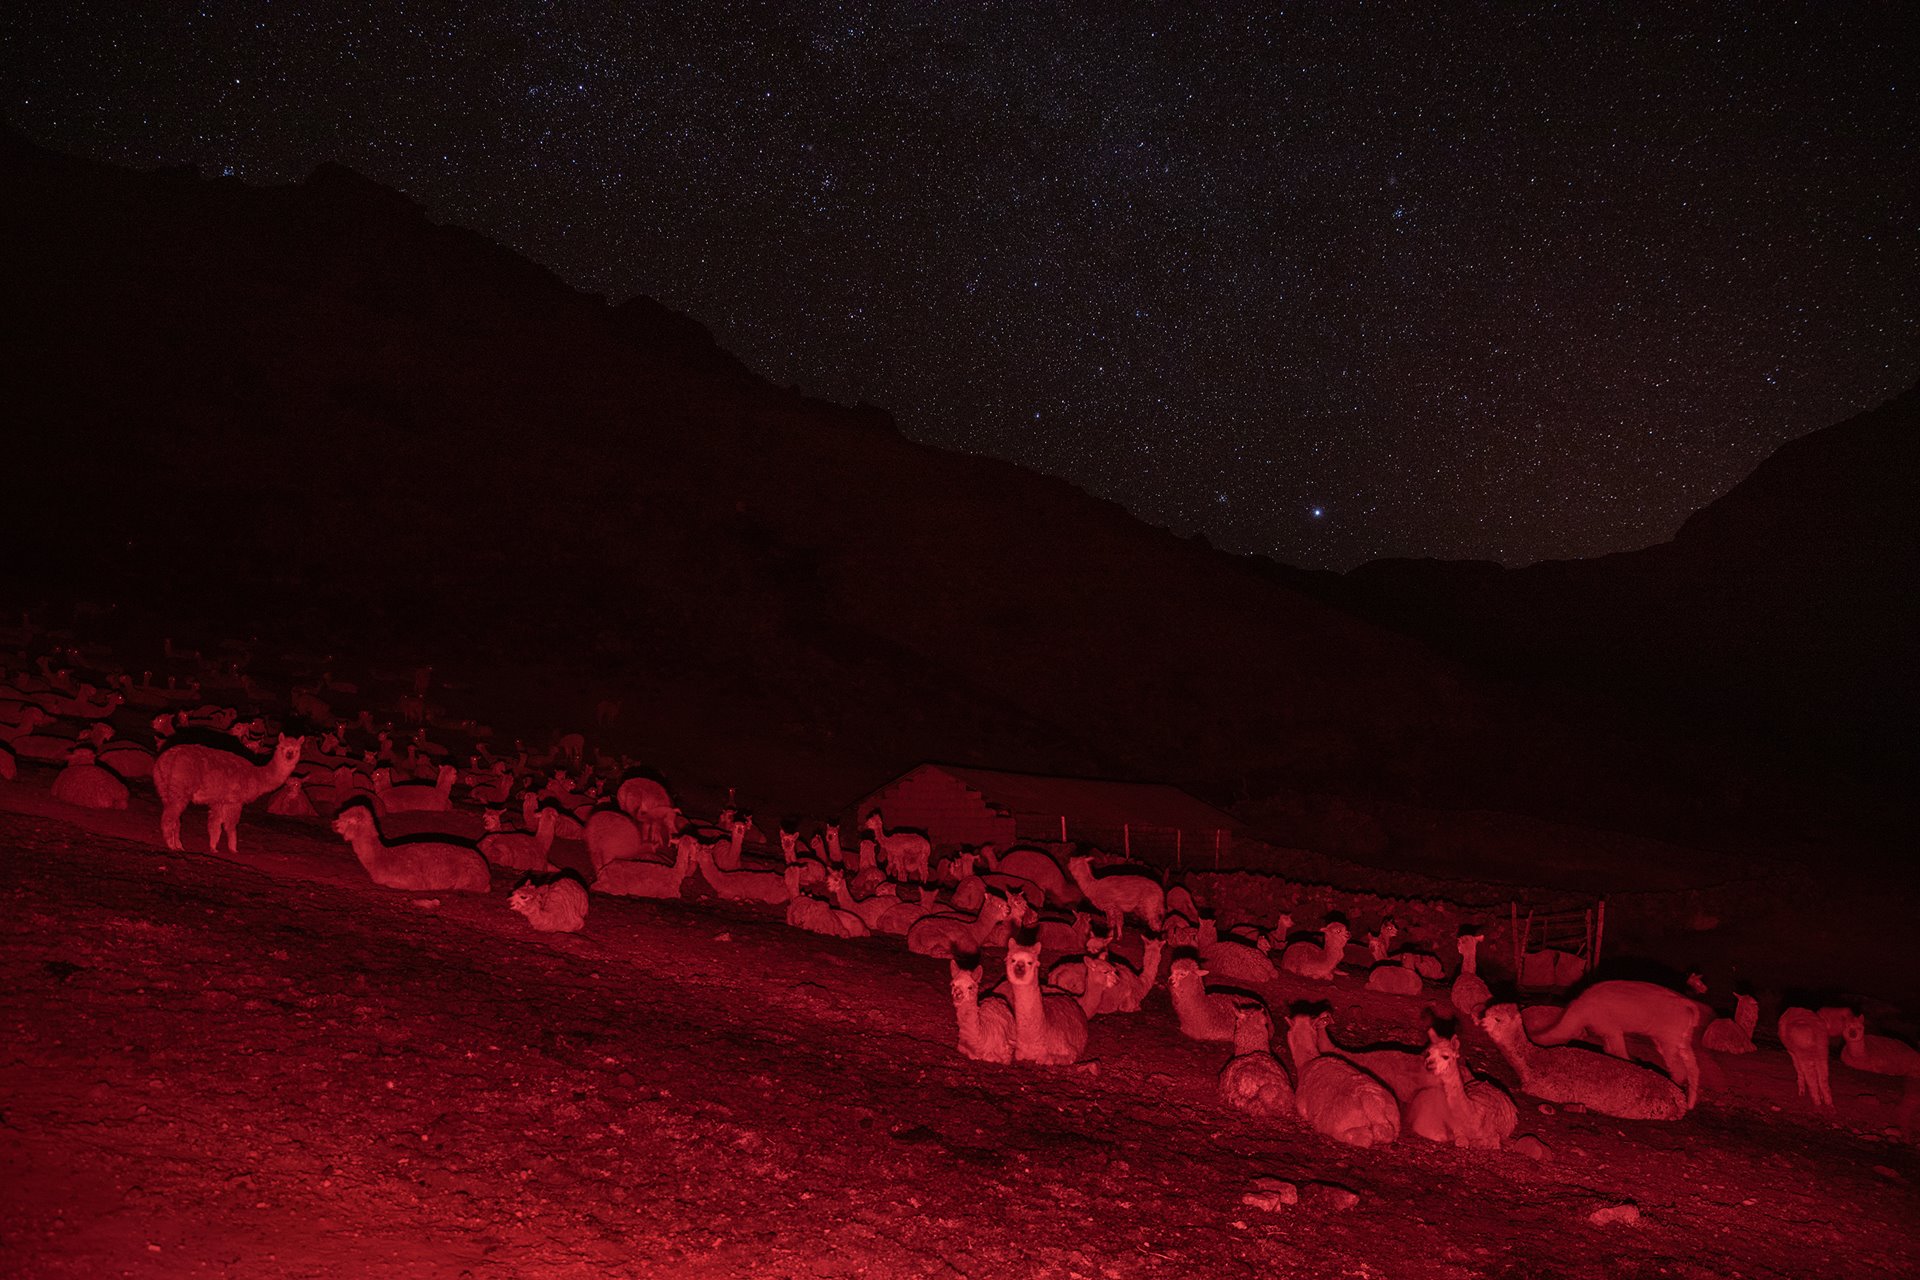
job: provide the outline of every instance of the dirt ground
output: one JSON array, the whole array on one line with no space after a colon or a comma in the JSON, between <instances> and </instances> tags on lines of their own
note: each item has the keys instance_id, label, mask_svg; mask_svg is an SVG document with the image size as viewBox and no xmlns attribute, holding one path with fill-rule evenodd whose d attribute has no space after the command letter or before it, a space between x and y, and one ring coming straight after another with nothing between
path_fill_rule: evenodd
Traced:
<instances>
[{"instance_id":1,"label":"dirt ground","mask_svg":"<svg viewBox=\"0 0 1920 1280\"><path fill-rule=\"evenodd\" d=\"M207 855L189 814L189 853L163 852L151 799L122 814L81 813L54 803L39 776L1 787L0 1017L0 1271L9 1276L938 1277L1884 1277L1920 1275L1920 1153L1888 1138L1898 1083L1833 1065L1837 1120L1815 1116L1794 1094L1791 1067L1778 1049L1709 1063L1704 1106L1680 1124L1629 1123L1521 1102L1521 1129L1546 1143L1550 1158L1455 1150L1411 1139L1371 1152L1343 1148L1296 1123L1256 1123L1215 1103L1213 1081L1226 1053L1180 1037L1162 991L1138 1014L1095 1021L1086 1064L1064 1069L983 1066L956 1053L944 962L910 956L895 938L837 942L788 929L769 908L596 899L584 934L539 936L505 906L505 876L487 897L426 897L376 888L324 827L247 814L239 858ZM1331 992L1343 1040L1419 1040L1422 1001L1363 993L1350 977ZM1271 1211L1242 1201L1263 1176L1297 1183L1301 1203ZM1491 1045L1469 1031L1468 1056L1482 1073L1508 1078ZM1272 1002L1328 996L1325 985L1279 982ZM1592 1224L1595 1209L1634 1205L1638 1224Z\"/></svg>"}]
</instances>

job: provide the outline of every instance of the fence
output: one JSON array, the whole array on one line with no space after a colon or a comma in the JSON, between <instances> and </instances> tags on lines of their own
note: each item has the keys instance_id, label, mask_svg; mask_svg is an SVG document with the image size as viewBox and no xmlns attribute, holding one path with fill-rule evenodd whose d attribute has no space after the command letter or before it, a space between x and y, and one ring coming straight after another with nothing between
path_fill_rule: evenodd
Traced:
<instances>
[{"instance_id":1,"label":"fence","mask_svg":"<svg viewBox=\"0 0 1920 1280\"><path fill-rule=\"evenodd\" d=\"M1077 823L1063 815L1022 815L1015 817L1015 838L1022 842L1073 844L1088 846L1144 864L1173 869L1220 869L1233 841L1233 833L1223 828L1198 830L1142 824L1097 825Z\"/></svg>"}]
</instances>

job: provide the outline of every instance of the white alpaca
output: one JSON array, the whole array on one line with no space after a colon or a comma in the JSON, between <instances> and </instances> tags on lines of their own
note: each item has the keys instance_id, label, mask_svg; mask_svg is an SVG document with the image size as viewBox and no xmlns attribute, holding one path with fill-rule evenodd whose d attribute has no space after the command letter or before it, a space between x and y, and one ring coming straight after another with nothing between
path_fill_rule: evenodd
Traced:
<instances>
[{"instance_id":1,"label":"white alpaca","mask_svg":"<svg viewBox=\"0 0 1920 1280\"><path fill-rule=\"evenodd\" d=\"M955 913L929 914L914 922L906 934L908 950L916 954L945 958L958 954L976 954L982 950L993 931L1009 920L1009 903L999 894L988 894L977 914L971 916Z\"/></svg>"},{"instance_id":2,"label":"white alpaca","mask_svg":"<svg viewBox=\"0 0 1920 1280\"><path fill-rule=\"evenodd\" d=\"M1348 926L1342 921L1335 920L1327 923L1323 931L1323 943L1297 942L1289 944L1283 952L1280 968L1284 971L1320 981L1329 981L1335 976L1341 963L1350 934Z\"/></svg>"},{"instance_id":3,"label":"white alpaca","mask_svg":"<svg viewBox=\"0 0 1920 1280\"><path fill-rule=\"evenodd\" d=\"M1254 986L1277 980L1279 973L1269 956L1258 947L1232 939L1216 939L1202 942L1199 947L1200 963L1208 974L1227 984Z\"/></svg>"},{"instance_id":4,"label":"white alpaca","mask_svg":"<svg viewBox=\"0 0 1920 1280\"><path fill-rule=\"evenodd\" d=\"M955 1010L959 1050L970 1059L1004 1064L1013 1061L1016 1021L1012 1005L999 996L979 997L980 975L979 967L964 967L956 960L950 960L950 989Z\"/></svg>"},{"instance_id":5,"label":"white alpaca","mask_svg":"<svg viewBox=\"0 0 1920 1280\"><path fill-rule=\"evenodd\" d=\"M791 926L826 936L849 938L868 936L870 930L861 917L853 912L844 911L801 890L802 871L797 862L786 867L783 873L788 895L786 921Z\"/></svg>"},{"instance_id":6,"label":"white alpaca","mask_svg":"<svg viewBox=\"0 0 1920 1280\"><path fill-rule=\"evenodd\" d=\"M1530 1040L1516 1005L1500 1003L1485 1010L1479 1024L1515 1069L1524 1092L1550 1102L1578 1103L1600 1113L1622 1119L1677 1120L1685 1116L1688 1107L1683 1091L1672 1081L1652 1068L1582 1048L1540 1046Z\"/></svg>"},{"instance_id":7,"label":"white alpaca","mask_svg":"<svg viewBox=\"0 0 1920 1280\"><path fill-rule=\"evenodd\" d=\"M674 861L668 864L648 859L626 859L610 862L600 869L593 886L596 892L655 899L675 899L682 895L684 883L694 868L696 843L691 836L674 841L673 845Z\"/></svg>"},{"instance_id":8,"label":"white alpaca","mask_svg":"<svg viewBox=\"0 0 1920 1280\"><path fill-rule=\"evenodd\" d=\"M631 817L616 807L594 811L583 825L583 836L592 866L597 876L608 864L622 860L636 859L643 856L643 841L641 829Z\"/></svg>"},{"instance_id":9,"label":"white alpaca","mask_svg":"<svg viewBox=\"0 0 1920 1280\"><path fill-rule=\"evenodd\" d=\"M1320 1054L1315 1016L1298 1014L1288 1017L1288 1043L1294 1062L1297 1112L1318 1131L1348 1145L1366 1147L1393 1142L1399 1135L1400 1111L1394 1096L1383 1083L1341 1058Z\"/></svg>"},{"instance_id":10,"label":"white alpaca","mask_svg":"<svg viewBox=\"0 0 1920 1280\"><path fill-rule=\"evenodd\" d=\"M1181 957L1173 961L1168 976L1169 992L1182 1033L1195 1040L1232 1042L1235 1034L1235 998L1226 994L1208 991L1204 983L1206 972L1191 958Z\"/></svg>"},{"instance_id":11,"label":"white alpaca","mask_svg":"<svg viewBox=\"0 0 1920 1280\"><path fill-rule=\"evenodd\" d=\"M436 781L430 784L423 781L393 782L390 770L384 768L375 770L373 777L375 804L382 815L398 812L445 812L452 808L451 793L457 772L452 766L439 766Z\"/></svg>"},{"instance_id":12,"label":"white alpaca","mask_svg":"<svg viewBox=\"0 0 1920 1280\"><path fill-rule=\"evenodd\" d=\"M1331 1012L1322 1012L1313 1018L1320 1054L1340 1057L1383 1082L1404 1108L1421 1093L1438 1087L1438 1083L1429 1070L1424 1050L1389 1046L1360 1050L1347 1049L1335 1043L1330 1032L1332 1017Z\"/></svg>"},{"instance_id":13,"label":"white alpaca","mask_svg":"<svg viewBox=\"0 0 1920 1280\"><path fill-rule=\"evenodd\" d=\"M1414 1135L1438 1142L1449 1142L1461 1147L1499 1149L1517 1125L1517 1111L1511 1099L1496 1084L1480 1081L1467 1083L1462 1074L1458 1037L1442 1037L1429 1029L1430 1045L1425 1055L1425 1064L1438 1086L1420 1092L1406 1107L1407 1127Z\"/></svg>"},{"instance_id":14,"label":"white alpaca","mask_svg":"<svg viewBox=\"0 0 1920 1280\"><path fill-rule=\"evenodd\" d=\"M1710 1010L1693 998L1654 983L1626 980L1599 981L1573 1000L1555 1024L1531 1036L1535 1044L1551 1047L1582 1039L1598 1039L1609 1056L1627 1059L1626 1036L1637 1034L1652 1039L1670 1075L1686 1089L1688 1107L1698 1104L1699 1072L1693 1044L1701 1026L1710 1019Z\"/></svg>"},{"instance_id":15,"label":"white alpaca","mask_svg":"<svg viewBox=\"0 0 1920 1280\"><path fill-rule=\"evenodd\" d=\"M237 852L237 825L243 805L280 787L292 773L300 757L305 739L281 736L269 764L255 765L242 755L193 743L174 746L161 753L154 765L153 784L162 804L161 825L164 842L170 850L181 850L180 819L188 804L207 804L209 811L209 848L216 851L223 831L230 851Z\"/></svg>"},{"instance_id":16,"label":"white alpaca","mask_svg":"<svg viewBox=\"0 0 1920 1280\"><path fill-rule=\"evenodd\" d=\"M1037 908L1043 908L1049 903L1059 906L1071 905L1078 898L1069 885L1068 877L1056 860L1042 849L1016 848L1004 855L994 856L989 853L991 846L986 846L981 856L991 874L1025 882L1037 888L1043 900L1032 903Z\"/></svg>"},{"instance_id":17,"label":"white alpaca","mask_svg":"<svg viewBox=\"0 0 1920 1280\"><path fill-rule=\"evenodd\" d=\"M1801 1008L1789 1008L1782 1013L1777 1024L1777 1033L1795 1068L1797 1096L1809 1096L1814 1106L1830 1108L1834 1106L1829 1080L1832 1039L1843 1034L1848 1010L1828 1006L1817 1011Z\"/></svg>"},{"instance_id":18,"label":"white alpaca","mask_svg":"<svg viewBox=\"0 0 1920 1280\"><path fill-rule=\"evenodd\" d=\"M333 821L333 829L347 840L374 883L403 890L455 890L485 893L490 887L488 864L477 848L442 838L404 839L390 844L382 838L373 809L364 801L354 801L340 811Z\"/></svg>"},{"instance_id":19,"label":"white alpaca","mask_svg":"<svg viewBox=\"0 0 1920 1280\"><path fill-rule=\"evenodd\" d=\"M882 931L879 923L887 911L898 904L897 891L890 881L880 885L873 894L863 899L855 899L849 892L844 872L836 866L828 874L825 882L830 899L837 908L857 916L869 931Z\"/></svg>"},{"instance_id":20,"label":"white alpaca","mask_svg":"<svg viewBox=\"0 0 1920 1280\"><path fill-rule=\"evenodd\" d=\"M1443 968L1436 958L1425 953L1405 950L1394 953L1392 946L1400 931L1395 921L1389 917L1373 935L1368 936L1367 945L1376 966L1391 960L1423 979L1439 980L1443 975Z\"/></svg>"},{"instance_id":21,"label":"white alpaca","mask_svg":"<svg viewBox=\"0 0 1920 1280\"><path fill-rule=\"evenodd\" d=\"M535 930L545 932L576 932L583 928L589 909L589 893L574 874L564 872L550 877L530 877L513 891L509 900L510 908L523 915Z\"/></svg>"},{"instance_id":22,"label":"white alpaca","mask_svg":"<svg viewBox=\"0 0 1920 1280\"><path fill-rule=\"evenodd\" d=\"M1492 996L1487 984L1477 974L1477 949L1485 935L1477 933L1461 933L1455 941L1461 960L1459 972L1450 990L1450 1003L1457 1012L1470 1019L1477 1019Z\"/></svg>"},{"instance_id":23,"label":"white alpaca","mask_svg":"<svg viewBox=\"0 0 1920 1280\"><path fill-rule=\"evenodd\" d=\"M1123 871L1096 877L1090 856L1078 855L1069 859L1068 871L1076 885L1092 906L1106 916L1109 935L1117 940L1123 936L1124 919L1127 913L1136 914L1152 932L1162 931L1165 914L1165 891L1160 883L1145 875Z\"/></svg>"},{"instance_id":24,"label":"white alpaca","mask_svg":"<svg viewBox=\"0 0 1920 1280\"><path fill-rule=\"evenodd\" d=\"M1234 1055L1221 1070L1217 1082L1218 1095L1224 1104L1257 1116L1276 1118L1294 1116L1297 1106L1293 1090L1284 1069L1271 1050L1271 1018L1263 1005L1241 1002L1235 1009Z\"/></svg>"},{"instance_id":25,"label":"white alpaca","mask_svg":"<svg viewBox=\"0 0 1920 1280\"><path fill-rule=\"evenodd\" d=\"M1017 1060L1046 1065L1064 1065L1080 1060L1088 1039L1088 1024L1084 1011L1073 996L1040 992L1039 948L1015 944L1009 947L1006 964L1008 997L1015 1016L1014 1055Z\"/></svg>"},{"instance_id":26,"label":"white alpaca","mask_svg":"<svg viewBox=\"0 0 1920 1280\"><path fill-rule=\"evenodd\" d=\"M932 846L925 835L904 831L889 833L885 830L883 814L876 810L867 816L864 824L871 833L890 877L896 880L925 884L929 878Z\"/></svg>"}]
</instances>

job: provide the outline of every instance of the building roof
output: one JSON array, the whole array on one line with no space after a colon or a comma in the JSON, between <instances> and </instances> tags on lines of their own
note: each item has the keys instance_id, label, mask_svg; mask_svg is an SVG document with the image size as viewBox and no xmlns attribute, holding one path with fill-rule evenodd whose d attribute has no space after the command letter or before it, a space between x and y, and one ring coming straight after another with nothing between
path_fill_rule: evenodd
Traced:
<instances>
[{"instance_id":1,"label":"building roof","mask_svg":"<svg viewBox=\"0 0 1920 1280\"><path fill-rule=\"evenodd\" d=\"M1125 824L1192 831L1237 830L1243 825L1230 815L1171 785L1040 775L927 762L873 792L871 799L927 769L945 773L979 794L989 803L1017 815L1064 815L1073 824L1092 827L1119 827Z\"/></svg>"}]
</instances>

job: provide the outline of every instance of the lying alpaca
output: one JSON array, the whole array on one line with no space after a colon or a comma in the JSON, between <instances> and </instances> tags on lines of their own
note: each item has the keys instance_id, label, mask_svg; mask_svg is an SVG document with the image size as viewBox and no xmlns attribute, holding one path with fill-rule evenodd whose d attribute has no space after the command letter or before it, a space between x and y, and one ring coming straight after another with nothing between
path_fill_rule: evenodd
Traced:
<instances>
[{"instance_id":1,"label":"lying alpaca","mask_svg":"<svg viewBox=\"0 0 1920 1280\"><path fill-rule=\"evenodd\" d=\"M695 842L694 854L703 877L720 897L727 900L760 902L774 904L785 903L788 898L787 878L783 872L768 872L744 870L727 870L717 865L715 846L703 844L690 834L683 834L679 840Z\"/></svg>"},{"instance_id":2,"label":"lying alpaca","mask_svg":"<svg viewBox=\"0 0 1920 1280\"><path fill-rule=\"evenodd\" d=\"M1009 947L1006 961L1008 997L1015 1016L1014 1055L1017 1060L1046 1065L1062 1065L1076 1062L1084 1052L1088 1035L1087 1017L1074 997L1055 993L1041 994L1040 985L1039 949L1034 946L1015 943Z\"/></svg>"},{"instance_id":3,"label":"lying alpaca","mask_svg":"<svg viewBox=\"0 0 1920 1280\"><path fill-rule=\"evenodd\" d=\"M412 781L393 782L389 769L376 769L373 776L374 793L377 812L381 814L400 812L444 812L452 808L451 791L457 772L452 766L439 766L436 782Z\"/></svg>"},{"instance_id":4,"label":"lying alpaca","mask_svg":"<svg viewBox=\"0 0 1920 1280\"><path fill-rule=\"evenodd\" d=\"M1199 948L1200 963L1208 974L1227 984L1254 986L1277 980L1279 973L1272 961L1259 947L1231 939L1204 941Z\"/></svg>"},{"instance_id":5,"label":"lying alpaca","mask_svg":"<svg viewBox=\"0 0 1920 1280\"><path fill-rule=\"evenodd\" d=\"M1485 1011L1479 1024L1517 1071L1523 1092L1550 1102L1578 1103L1600 1113L1622 1119L1679 1120L1687 1113L1685 1093L1667 1077L1649 1067L1585 1049L1569 1047L1542 1047L1529 1039L1517 1007L1511 1003L1492 1006Z\"/></svg>"},{"instance_id":6,"label":"lying alpaca","mask_svg":"<svg viewBox=\"0 0 1920 1280\"><path fill-rule=\"evenodd\" d=\"M535 930L545 932L576 932L583 928L588 912L589 893L574 872L562 872L549 876L528 876L512 893L508 904L513 910L523 915Z\"/></svg>"},{"instance_id":7,"label":"lying alpaca","mask_svg":"<svg viewBox=\"0 0 1920 1280\"><path fill-rule=\"evenodd\" d=\"M347 840L374 883L402 890L455 890L485 893L490 889L488 864L477 848L438 837L405 838L389 844L382 838L372 806L364 800L354 800L344 807L333 820L332 828Z\"/></svg>"},{"instance_id":8,"label":"lying alpaca","mask_svg":"<svg viewBox=\"0 0 1920 1280\"><path fill-rule=\"evenodd\" d=\"M1460 955L1461 966L1449 994L1450 1003L1456 1012L1469 1019L1477 1019L1491 998L1491 992L1487 985L1477 974L1477 947L1484 939L1484 935L1476 932L1463 932L1456 938L1456 947Z\"/></svg>"},{"instance_id":9,"label":"lying alpaca","mask_svg":"<svg viewBox=\"0 0 1920 1280\"><path fill-rule=\"evenodd\" d=\"M1320 1054L1342 1058L1384 1083L1393 1093L1402 1107L1407 1107L1420 1093L1437 1088L1437 1081L1429 1069L1424 1050L1389 1045L1352 1051L1336 1044L1330 1034L1331 1012L1321 1012L1313 1016ZM1471 1072L1464 1079L1472 1081Z\"/></svg>"},{"instance_id":10,"label":"lying alpaca","mask_svg":"<svg viewBox=\"0 0 1920 1280\"><path fill-rule=\"evenodd\" d=\"M1736 997L1736 1008L1732 1018L1715 1018L1701 1033L1701 1045L1708 1050L1725 1054L1746 1054L1757 1050L1752 1036L1757 1024L1759 1006L1754 996L1739 993Z\"/></svg>"},{"instance_id":11,"label":"lying alpaca","mask_svg":"<svg viewBox=\"0 0 1920 1280\"><path fill-rule=\"evenodd\" d=\"M1383 1083L1340 1058L1320 1055L1315 1016L1298 1014L1288 1017L1288 1043L1294 1060L1296 1109L1316 1130L1348 1145L1364 1147L1393 1142L1399 1135L1400 1111L1394 1096Z\"/></svg>"},{"instance_id":12,"label":"lying alpaca","mask_svg":"<svg viewBox=\"0 0 1920 1280\"><path fill-rule=\"evenodd\" d=\"M593 883L596 892L656 899L675 899L681 896L684 884L694 867L694 842L690 836L673 842L674 862L665 864L648 859L628 859L611 862L602 867Z\"/></svg>"},{"instance_id":13,"label":"lying alpaca","mask_svg":"<svg viewBox=\"0 0 1920 1280\"><path fill-rule=\"evenodd\" d=\"M1168 978L1169 991L1182 1033L1195 1040L1232 1042L1235 1035L1235 997L1223 993L1210 991L1203 985L1206 974L1194 960L1183 956L1173 961Z\"/></svg>"},{"instance_id":14,"label":"lying alpaca","mask_svg":"<svg viewBox=\"0 0 1920 1280\"><path fill-rule=\"evenodd\" d=\"M1438 1142L1449 1142L1461 1147L1499 1149L1517 1125L1517 1110L1508 1095L1494 1083L1479 1081L1468 1083L1463 1079L1458 1037L1441 1037L1430 1029L1425 1064L1438 1086L1421 1091L1406 1108L1407 1127L1419 1137Z\"/></svg>"},{"instance_id":15,"label":"lying alpaca","mask_svg":"<svg viewBox=\"0 0 1920 1280\"><path fill-rule=\"evenodd\" d=\"M1850 1010L1828 1006L1817 1011L1801 1008L1789 1008L1782 1013L1777 1024L1777 1033L1793 1064L1796 1075L1796 1096L1809 1096L1814 1106L1830 1108L1834 1105L1829 1080L1832 1039L1843 1034Z\"/></svg>"},{"instance_id":16,"label":"lying alpaca","mask_svg":"<svg viewBox=\"0 0 1920 1280\"><path fill-rule=\"evenodd\" d=\"M1327 923L1323 931L1323 943L1297 942L1289 944L1283 952L1280 966L1283 971L1322 981L1329 981L1334 977L1343 958L1350 935L1348 927L1344 922L1334 920Z\"/></svg>"},{"instance_id":17,"label":"lying alpaca","mask_svg":"<svg viewBox=\"0 0 1920 1280\"><path fill-rule=\"evenodd\" d=\"M804 892L801 887L802 871L798 862L787 865L783 873L789 895L786 916L787 925L826 936L848 938L868 936L870 930L857 914L839 909Z\"/></svg>"},{"instance_id":18,"label":"lying alpaca","mask_svg":"<svg viewBox=\"0 0 1920 1280\"><path fill-rule=\"evenodd\" d=\"M545 871L550 867L549 856L554 837L558 815L554 809L539 809L534 830L529 832L504 829L504 811L498 808L488 808L483 815L484 833L477 845L490 863L505 868L526 871Z\"/></svg>"},{"instance_id":19,"label":"lying alpaca","mask_svg":"<svg viewBox=\"0 0 1920 1280\"><path fill-rule=\"evenodd\" d=\"M1271 1050L1271 1019L1264 1006L1242 1002L1235 1007L1234 1055L1221 1070L1217 1083L1218 1097L1227 1105L1260 1117L1276 1118L1293 1116L1296 1112L1296 1100L1285 1071Z\"/></svg>"},{"instance_id":20,"label":"lying alpaca","mask_svg":"<svg viewBox=\"0 0 1920 1280\"><path fill-rule=\"evenodd\" d=\"M999 894L988 894L976 916L948 913L927 915L914 922L907 932L907 949L916 954L946 958L958 953L978 953L994 929L1009 920L1009 903Z\"/></svg>"},{"instance_id":21,"label":"lying alpaca","mask_svg":"<svg viewBox=\"0 0 1920 1280\"><path fill-rule=\"evenodd\" d=\"M1089 1016L1136 1012L1156 984L1164 942L1157 934L1146 940L1140 969L1136 970L1123 960L1109 953L1101 958L1112 975L1112 986L1100 999L1097 1006L1088 1010ZM1055 964L1048 972L1048 983L1060 990L1083 995L1088 989L1088 974L1092 957L1081 955L1067 958Z\"/></svg>"},{"instance_id":22,"label":"lying alpaca","mask_svg":"<svg viewBox=\"0 0 1920 1280\"><path fill-rule=\"evenodd\" d=\"M900 936L905 936L918 921L925 917L943 912L949 909L933 894L923 890L920 898L914 901L897 900L880 914L879 922L874 928L874 932ZM877 884L873 891L877 895L881 890ZM856 892L859 883L856 878ZM881 881L886 885L892 882Z\"/></svg>"},{"instance_id":23,"label":"lying alpaca","mask_svg":"<svg viewBox=\"0 0 1920 1280\"><path fill-rule=\"evenodd\" d=\"M1421 976L1407 963L1397 958L1375 965L1369 972L1366 983L1367 989L1388 994L1408 996L1420 996L1425 988Z\"/></svg>"},{"instance_id":24,"label":"lying alpaca","mask_svg":"<svg viewBox=\"0 0 1920 1280\"><path fill-rule=\"evenodd\" d=\"M594 811L583 824L583 837L596 877L609 863L643 856L642 834L638 824L624 812L615 807Z\"/></svg>"},{"instance_id":25,"label":"lying alpaca","mask_svg":"<svg viewBox=\"0 0 1920 1280\"><path fill-rule=\"evenodd\" d=\"M869 931L881 931L880 922L888 909L898 904L897 891L890 881L878 886L873 894L863 899L855 899L848 890L844 872L837 865L829 872L825 882L831 902L841 911L848 912L859 918Z\"/></svg>"},{"instance_id":26,"label":"lying alpaca","mask_svg":"<svg viewBox=\"0 0 1920 1280\"><path fill-rule=\"evenodd\" d=\"M1162 929L1165 911L1164 889L1158 882L1145 875L1123 871L1096 877L1090 856L1078 855L1069 859L1068 870L1077 886L1096 910L1105 913L1110 936L1117 940L1123 937L1124 918L1129 912L1143 920L1149 930L1157 932Z\"/></svg>"},{"instance_id":27,"label":"lying alpaca","mask_svg":"<svg viewBox=\"0 0 1920 1280\"><path fill-rule=\"evenodd\" d=\"M1698 1104L1699 1072L1693 1045L1700 1028L1711 1016L1708 1008L1690 997L1654 983L1614 979L1594 984L1572 1001L1554 1025L1531 1036L1535 1044L1550 1047L1564 1045L1578 1039L1598 1039L1609 1056L1627 1059L1626 1036L1637 1034L1652 1039L1670 1076L1685 1088L1688 1108Z\"/></svg>"},{"instance_id":28,"label":"lying alpaca","mask_svg":"<svg viewBox=\"0 0 1920 1280\"><path fill-rule=\"evenodd\" d=\"M280 787L292 773L299 760L305 739L281 736L270 763L258 766L241 754L192 742L169 747L155 760L152 781L162 804L161 827L167 849L181 850L180 819L189 804L206 804L209 809L209 850L216 850L224 830L230 852L237 852L237 826L243 805Z\"/></svg>"},{"instance_id":29,"label":"lying alpaca","mask_svg":"<svg viewBox=\"0 0 1920 1280\"><path fill-rule=\"evenodd\" d=\"M998 1063L1009 1063L1013 1060L1016 1024L1013 1007L1003 998L996 996L979 998L980 974L979 967L963 967L958 960L950 960L951 992L955 1010L959 1050L970 1059Z\"/></svg>"},{"instance_id":30,"label":"lying alpaca","mask_svg":"<svg viewBox=\"0 0 1920 1280\"><path fill-rule=\"evenodd\" d=\"M994 856L989 845L982 849L982 859L988 873L1025 882L1038 889L1041 900L1032 903L1038 910L1050 904L1067 907L1077 901L1078 895L1070 888L1067 876L1057 861L1045 851L1031 848L1015 848L1004 855Z\"/></svg>"},{"instance_id":31,"label":"lying alpaca","mask_svg":"<svg viewBox=\"0 0 1920 1280\"><path fill-rule=\"evenodd\" d=\"M75 747L68 763L54 781L52 793L54 800L84 808L110 810L125 810L128 806L128 790L124 782L112 773L94 762L94 753L89 747Z\"/></svg>"},{"instance_id":32,"label":"lying alpaca","mask_svg":"<svg viewBox=\"0 0 1920 1280\"><path fill-rule=\"evenodd\" d=\"M268 813L279 816L312 818L317 816L317 812L305 791L304 781L299 775L288 777L285 784L273 794L268 806Z\"/></svg>"}]
</instances>

